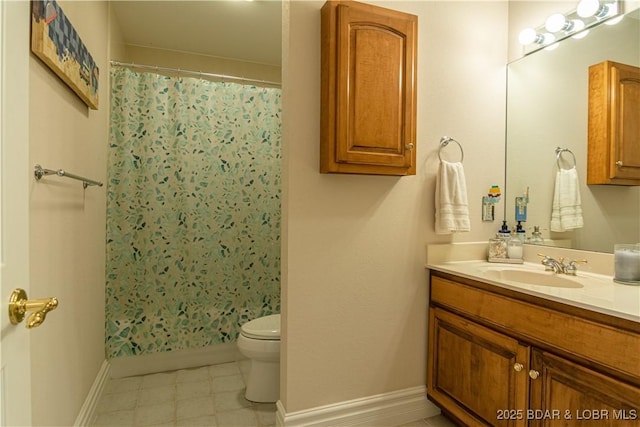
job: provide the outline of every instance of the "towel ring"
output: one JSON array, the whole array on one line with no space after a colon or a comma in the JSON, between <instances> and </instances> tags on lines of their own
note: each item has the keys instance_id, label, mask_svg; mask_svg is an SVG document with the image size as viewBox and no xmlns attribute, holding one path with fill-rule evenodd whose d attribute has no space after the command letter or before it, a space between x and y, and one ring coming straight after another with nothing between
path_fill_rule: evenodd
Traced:
<instances>
[{"instance_id":1,"label":"towel ring","mask_svg":"<svg viewBox=\"0 0 640 427\"><path fill-rule=\"evenodd\" d=\"M464 151L460 143L451 137L446 136L442 136L440 140L440 147L438 151L438 156L441 162L443 160L441 156L441 152L443 148L447 146L450 142L455 142L458 146L460 150L461 154L461 157L460 162L463 162L464 156Z\"/></svg>"},{"instance_id":2,"label":"towel ring","mask_svg":"<svg viewBox=\"0 0 640 427\"><path fill-rule=\"evenodd\" d=\"M576 159L574 154L570 149L558 147L555 150L558 169L562 169L560 162L560 160L562 153L566 152L570 154L572 158L573 162L573 166L575 169L577 162L576 164Z\"/></svg>"}]
</instances>

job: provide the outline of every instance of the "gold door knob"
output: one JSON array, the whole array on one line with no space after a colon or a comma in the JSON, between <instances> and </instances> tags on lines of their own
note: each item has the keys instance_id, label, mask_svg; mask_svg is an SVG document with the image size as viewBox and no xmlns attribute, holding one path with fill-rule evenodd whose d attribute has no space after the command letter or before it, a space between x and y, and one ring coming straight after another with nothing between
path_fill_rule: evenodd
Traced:
<instances>
[{"instance_id":1,"label":"gold door knob","mask_svg":"<svg viewBox=\"0 0 640 427\"><path fill-rule=\"evenodd\" d=\"M619 160L615 162L616 166L622 167L623 166L623 162Z\"/></svg>"},{"instance_id":2,"label":"gold door knob","mask_svg":"<svg viewBox=\"0 0 640 427\"><path fill-rule=\"evenodd\" d=\"M48 298L32 300L28 300L26 292L22 289L17 288L13 291L10 297L9 308L9 317L12 324L16 325L24 319L26 312L33 311L27 319L26 328L33 328L38 326L44 322L46 318L46 314L58 307L58 300L55 298Z\"/></svg>"},{"instance_id":3,"label":"gold door knob","mask_svg":"<svg viewBox=\"0 0 640 427\"><path fill-rule=\"evenodd\" d=\"M406 145L406 149L409 151L413 150L414 148L414 144L412 143L410 143Z\"/></svg>"},{"instance_id":4,"label":"gold door knob","mask_svg":"<svg viewBox=\"0 0 640 427\"><path fill-rule=\"evenodd\" d=\"M530 378L535 380L536 379L539 377L539 372L535 370L530 370L529 373Z\"/></svg>"},{"instance_id":5,"label":"gold door knob","mask_svg":"<svg viewBox=\"0 0 640 427\"><path fill-rule=\"evenodd\" d=\"M513 367L516 372L521 372L524 367L522 364L516 362Z\"/></svg>"}]
</instances>

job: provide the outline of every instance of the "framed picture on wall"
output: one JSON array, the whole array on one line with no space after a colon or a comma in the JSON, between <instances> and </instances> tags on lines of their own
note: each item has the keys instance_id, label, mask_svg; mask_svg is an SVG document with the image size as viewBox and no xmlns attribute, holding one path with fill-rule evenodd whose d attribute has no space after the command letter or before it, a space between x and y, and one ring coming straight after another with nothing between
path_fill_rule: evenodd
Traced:
<instances>
[{"instance_id":1,"label":"framed picture on wall","mask_svg":"<svg viewBox=\"0 0 640 427\"><path fill-rule=\"evenodd\" d=\"M31 5L31 51L40 59L81 98L91 109L98 109L98 92L99 70L86 46L69 20L55 0L32 0Z\"/></svg>"}]
</instances>

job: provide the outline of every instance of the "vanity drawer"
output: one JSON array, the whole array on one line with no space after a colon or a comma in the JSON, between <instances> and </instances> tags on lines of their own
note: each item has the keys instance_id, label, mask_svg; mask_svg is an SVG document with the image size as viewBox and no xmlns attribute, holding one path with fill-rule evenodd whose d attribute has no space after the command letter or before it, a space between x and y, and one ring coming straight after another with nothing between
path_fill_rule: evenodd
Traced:
<instances>
[{"instance_id":1,"label":"vanity drawer","mask_svg":"<svg viewBox=\"0 0 640 427\"><path fill-rule=\"evenodd\" d=\"M543 306L545 300L541 299L539 305L464 284L438 277L431 274L431 303L447 308L482 324L492 327L501 332L531 343L537 346L578 359L585 364L598 366L624 379L640 385L640 334L603 324Z\"/></svg>"}]
</instances>

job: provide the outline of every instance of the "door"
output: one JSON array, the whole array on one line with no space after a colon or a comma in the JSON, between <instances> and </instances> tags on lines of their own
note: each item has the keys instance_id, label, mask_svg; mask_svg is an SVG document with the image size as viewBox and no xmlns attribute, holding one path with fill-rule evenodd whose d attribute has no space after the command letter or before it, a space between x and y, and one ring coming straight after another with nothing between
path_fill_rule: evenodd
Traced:
<instances>
[{"instance_id":1,"label":"door","mask_svg":"<svg viewBox=\"0 0 640 427\"><path fill-rule=\"evenodd\" d=\"M429 311L429 347L432 348L428 362L427 392L429 397L466 425L471 426L483 426L488 425L510 427L522 427L526 425L526 412L528 405L528 371L530 348L514 339L496 332L449 312L432 307Z\"/></svg>"},{"instance_id":2,"label":"door","mask_svg":"<svg viewBox=\"0 0 640 427\"><path fill-rule=\"evenodd\" d=\"M322 87L321 130L321 173L351 173L397 175L416 175L415 161L417 40L417 16L368 4L346 2L327 2L322 11Z\"/></svg>"},{"instance_id":3,"label":"door","mask_svg":"<svg viewBox=\"0 0 640 427\"><path fill-rule=\"evenodd\" d=\"M613 103L612 130L617 152L615 159L615 171L613 178L631 179L640 180L640 150L637 145L640 138L640 124L638 120L640 100L640 68L623 64L616 64L612 69L612 86L615 86L615 94Z\"/></svg>"},{"instance_id":4,"label":"door","mask_svg":"<svg viewBox=\"0 0 640 427\"><path fill-rule=\"evenodd\" d=\"M532 358L531 373L531 421L531 427L576 427L590 425L601 427L640 427L640 392L638 388L551 354L534 349Z\"/></svg>"},{"instance_id":5,"label":"door","mask_svg":"<svg viewBox=\"0 0 640 427\"><path fill-rule=\"evenodd\" d=\"M29 186L31 177L29 171L28 107L29 53L29 1L0 1L0 244L0 324L1 328L0 343L0 425L31 425L31 380L30 371L29 332L22 323L14 326L9 322L8 311L9 297L14 288L24 288L28 293L29 267L28 233L29 225Z\"/></svg>"}]
</instances>

